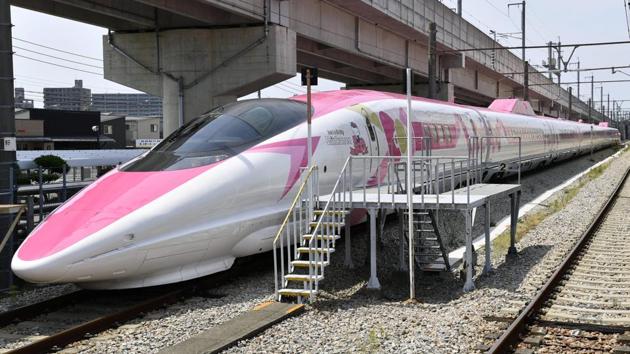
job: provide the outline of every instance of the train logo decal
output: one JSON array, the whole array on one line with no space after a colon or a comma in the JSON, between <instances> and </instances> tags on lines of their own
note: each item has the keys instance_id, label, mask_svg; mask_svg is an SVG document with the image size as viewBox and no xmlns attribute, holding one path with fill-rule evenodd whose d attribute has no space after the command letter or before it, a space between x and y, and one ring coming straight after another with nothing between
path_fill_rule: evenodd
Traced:
<instances>
[{"instance_id":1,"label":"train logo decal","mask_svg":"<svg viewBox=\"0 0 630 354\"><path fill-rule=\"evenodd\" d=\"M368 154L368 148L366 143L364 139L360 136L360 132L358 127L356 123L352 122L350 123L352 130L352 146L350 149L350 155L364 155Z\"/></svg>"}]
</instances>

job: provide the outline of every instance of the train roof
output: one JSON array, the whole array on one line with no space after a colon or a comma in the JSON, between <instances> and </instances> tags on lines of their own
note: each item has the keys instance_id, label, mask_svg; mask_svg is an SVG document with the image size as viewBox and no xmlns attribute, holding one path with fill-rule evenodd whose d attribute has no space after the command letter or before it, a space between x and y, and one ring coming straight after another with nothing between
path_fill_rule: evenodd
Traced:
<instances>
[{"instance_id":1,"label":"train roof","mask_svg":"<svg viewBox=\"0 0 630 354\"><path fill-rule=\"evenodd\" d=\"M315 109L314 119L318 117L339 109L361 103L378 100L391 99L407 99L406 95L395 93L368 90L354 89L348 90L338 90L317 92L312 94L312 103ZM503 114L510 114L521 115L533 118L544 119L579 124L580 122L566 120L550 117L536 115L529 103L518 99L497 99L488 107L480 107L460 104L422 97L412 96L412 100L420 102L425 102L445 106L455 107L485 112L491 112ZM306 102L307 98L306 95L299 95L289 99Z\"/></svg>"}]
</instances>

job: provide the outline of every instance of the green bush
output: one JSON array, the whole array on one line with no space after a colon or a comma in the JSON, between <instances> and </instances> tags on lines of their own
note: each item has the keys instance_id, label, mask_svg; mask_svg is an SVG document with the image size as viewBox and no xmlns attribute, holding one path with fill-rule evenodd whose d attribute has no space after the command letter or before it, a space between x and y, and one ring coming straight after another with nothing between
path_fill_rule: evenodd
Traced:
<instances>
[{"instance_id":1,"label":"green bush","mask_svg":"<svg viewBox=\"0 0 630 354\"><path fill-rule=\"evenodd\" d=\"M17 185L29 185L33 183L38 183L39 179L39 176L37 172L31 172L30 174L22 173L17 177ZM42 173L42 183L48 183L53 182L59 179L62 175L55 173Z\"/></svg>"},{"instance_id":2,"label":"green bush","mask_svg":"<svg viewBox=\"0 0 630 354\"><path fill-rule=\"evenodd\" d=\"M53 173L63 173L63 167L66 166L66 170L69 168L65 160L60 157L53 155L44 155L39 157L34 160L35 164L43 168L48 170Z\"/></svg>"}]
</instances>

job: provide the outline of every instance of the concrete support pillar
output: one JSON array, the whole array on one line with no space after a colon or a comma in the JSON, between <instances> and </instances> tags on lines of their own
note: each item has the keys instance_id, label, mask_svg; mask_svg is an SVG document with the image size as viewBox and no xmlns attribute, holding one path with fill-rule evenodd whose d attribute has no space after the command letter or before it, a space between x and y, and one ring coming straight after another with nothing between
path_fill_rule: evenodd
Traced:
<instances>
[{"instance_id":1,"label":"concrete support pillar","mask_svg":"<svg viewBox=\"0 0 630 354\"><path fill-rule=\"evenodd\" d=\"M181 124L179 116L184 114L184 107L180 105L180 101L179 94L180 90L178 81L162 76L162 92L161 96L163 99L162 103L163 107L163 128L164 136L166 136L178 128Z\"/></svg>"},{"instance_id":2,"label":"concrete support pillar","mask_svg":"<svg viewBox=\"0 0 630 354\"><path fill-rule=\"evenodd\" d=\"M273 25L266 31L264 26L220 29L183 29L154 32L132 33L115 33L104 37L104 68L105 78L150 94L163 97L164 135L168 135L182 124L217 106L234 101L239 97L290 78L296 74L296 33L285 27Z\"/></svg>"}]
</instances>

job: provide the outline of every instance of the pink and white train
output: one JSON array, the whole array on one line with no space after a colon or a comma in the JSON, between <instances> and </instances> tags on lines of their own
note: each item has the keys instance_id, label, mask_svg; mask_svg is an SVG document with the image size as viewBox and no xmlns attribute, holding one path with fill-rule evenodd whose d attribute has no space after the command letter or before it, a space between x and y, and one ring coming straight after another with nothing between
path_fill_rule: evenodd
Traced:
<instances>
[{"instance_id":1,"label":"pink and white train","mask_svg":"<svg viewBox=\"0 0 630 354\"><path fill-rule=\"evenodd\" d=\"M217 108L183 126L150 151L107 174L77 194L47 217L26 239L13 257L12 269L20 278L37 283L77 282L83 287L104 289L142 287L182 281L229 269L236 258L271 250L272 241L296 191L301 169L307 162L306 113L305 96L288 99L269 99L242 101ZM503 101L486 109L451 104L419 98L413 98L413 136L430 136L433 155L467 156L470 136L522 136L522 157L529 162L523 169L531 168L617 143L619 139L618 130L567 121L509 113L513 109L504 107L506 102L518 106L519 102ZM396 156L406 154L405 139L407 126L406 101L402 95L359 90L348 90L313 94L313 158L319 169L320 192L328 193L348 155ZM515 157L518 145L514 139L494 140L489 152L491 161ZM366 177L373 178L378 166L374 163Z\"/></svg>"}]
</instances>

